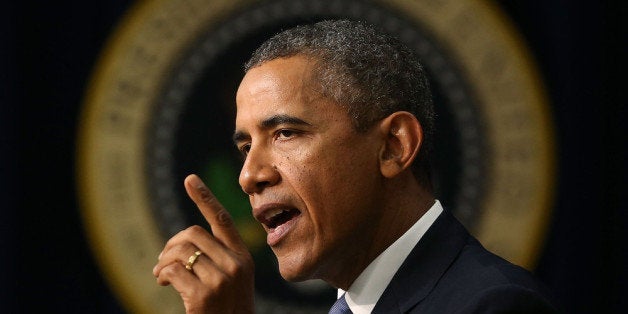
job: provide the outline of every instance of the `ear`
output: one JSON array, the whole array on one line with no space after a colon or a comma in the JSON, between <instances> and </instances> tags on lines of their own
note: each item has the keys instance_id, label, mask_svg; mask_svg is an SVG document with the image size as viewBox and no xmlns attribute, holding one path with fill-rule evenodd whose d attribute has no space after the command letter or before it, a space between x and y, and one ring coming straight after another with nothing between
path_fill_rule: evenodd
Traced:
<instances>
[{"instance_id":1,"label":"ear","mask_svg":"<svg viewBox=\"0 0 628 314\"><path fill-rule=\"evenodd\" d=\"M423 140L423 133L421 125L415 116L408 112L400 111L392 114L380 121L380 130L385 138L379 156L381 173L388 178L392 178L409 168L416 157L418 153Z\"/></svg>"}]
</instances>

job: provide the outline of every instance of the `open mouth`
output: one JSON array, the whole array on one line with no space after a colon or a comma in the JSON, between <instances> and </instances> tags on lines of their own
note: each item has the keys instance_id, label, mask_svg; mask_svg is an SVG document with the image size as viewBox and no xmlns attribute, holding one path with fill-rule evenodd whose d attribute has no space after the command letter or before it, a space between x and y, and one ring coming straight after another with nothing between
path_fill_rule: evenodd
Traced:
<instances>
[{"instance_id":1,"label":"open mouth","mask_svg":"<svg viewBox=\"0 0 628 314\"><path fill-rule=\"evenodd\" d=\"M301 211L295 207L290 206L289 204L275 203L268 203L252 209L255 217L263 226L267 233L267 244L272 247L275 247L281 243L284 238L297 226Z\"/></svg>"},{"instance_id":2,"label":"open mouth","mask_svg":"<svg viewBox=\"0 0 628 314\"><path fill-rule=\"evenodd\" d=\"M300 215L300 211L294 207L290 209L280 209L272 210L266 213L265 214L261 222L268 228L272 230L281 225L287 222Z\"/></svg>"}]
</instances>

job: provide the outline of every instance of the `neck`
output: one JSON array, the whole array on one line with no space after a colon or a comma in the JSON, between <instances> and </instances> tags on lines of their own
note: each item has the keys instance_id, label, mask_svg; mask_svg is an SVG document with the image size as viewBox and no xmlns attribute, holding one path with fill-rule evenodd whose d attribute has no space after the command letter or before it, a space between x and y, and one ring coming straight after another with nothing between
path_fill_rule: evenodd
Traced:
<instances>
[{"instance_id":1,"label":"neck","mask_svg":"<svg viewBox=\"0 0 628 314\"><path fill-rule=\"evenodd\" d=\"M384 209L385 214L382 216L381 231L380 238L385 239L382 251L389 246L400 237L409 229L433 206L435 199L431 191L425 188L416 181L413 175L407 173L407 177L402 177L397 180L392 181L387 188L388 202L385 204L390 204Z\"/></svg>"},{"instance_id":2,"label":"neck","mask_svg":"<svg viewBox=\"0 0 628 314\"><path fill-rule=\"evenodd\" d=\"M384 186L384 203L373 232L369 235L371 239L369 246L359 250L359 255L341 258L351 260L350 265L346 265L344 270L337 269L338 273L323 279L336 288L347 290L355 280L370 263L409 229L424 215L435 202L435 198L429 190L419 185L412 175L408 173L408 176L391 179ZM344 276L337 276L340 272Z\"/></svg>"}]
</instances>

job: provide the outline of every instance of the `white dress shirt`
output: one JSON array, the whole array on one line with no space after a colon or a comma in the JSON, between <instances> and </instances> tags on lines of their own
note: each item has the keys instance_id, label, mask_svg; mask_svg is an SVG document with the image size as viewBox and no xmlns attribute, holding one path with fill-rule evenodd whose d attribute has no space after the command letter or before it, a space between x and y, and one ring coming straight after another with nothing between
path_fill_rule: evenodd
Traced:
<instances>
[{"instance_id":1,"label":"white dress shirt","mask_svg":"<svg viewBox=\"0 0 628 314\"><path fill-rule=\"evenodd\" d=\"M365 269L347 290L338 289L338 299L346 292L346 300L352 312L356 314L367 313L371 313L377 302L403 262L425 233L443 211L442 205L437 199L430 209L408 230L399 238L368 265Z\"/></svg>"}]
</instances>

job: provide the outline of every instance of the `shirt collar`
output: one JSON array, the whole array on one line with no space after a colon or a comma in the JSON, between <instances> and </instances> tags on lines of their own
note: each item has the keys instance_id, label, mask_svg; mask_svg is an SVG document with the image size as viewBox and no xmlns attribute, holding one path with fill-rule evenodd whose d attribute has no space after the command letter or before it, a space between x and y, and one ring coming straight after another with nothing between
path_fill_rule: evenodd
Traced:
<instances>
[{"instance_id":1,"label":"shirt collar","mask_svg":"<svg viewBox=\"0 0 628 314\"><path fill-rule=\"evenodd\" d=\"M397 271L403 262L425 233L443 211L442 205L437 199L430 209L409 229L399 238L368 265L350 287L347 291L338 288L338 297L340 297L346 292L346 300L350 308L353 313L370 313Z\"/></svg>"}]
</instances>

